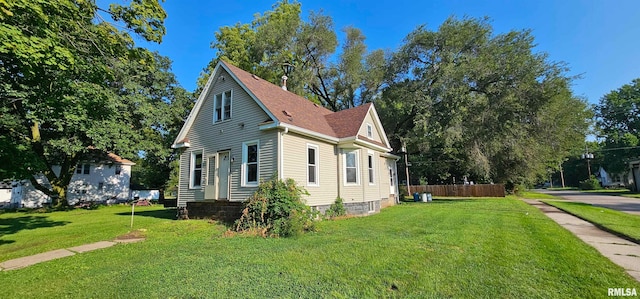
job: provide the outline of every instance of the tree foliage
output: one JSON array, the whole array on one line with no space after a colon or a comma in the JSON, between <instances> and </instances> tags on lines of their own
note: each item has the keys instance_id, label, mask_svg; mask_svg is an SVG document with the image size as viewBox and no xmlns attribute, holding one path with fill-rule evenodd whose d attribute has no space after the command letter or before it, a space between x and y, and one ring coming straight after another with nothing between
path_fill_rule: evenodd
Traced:
<instances>
[{"instance_id":1,"label":"tree foliage","mask_svg":"<svg viewBox=\"0 0 640 299\"><path fill-rule=\"evenodd\" d=\"M211 47L217 51L217 55L211 61L198 81L199 90L203 87L218 61L222 59L251 72L274 84L280 84L283 73L280 66L285 62L293 63L296 67L286 84L290 91L307 97L311 100L317 102L334 111L356 106L373 100L379 94L383 81L385 58L384 52L379 50L368 53L364 42L365 37L360 30L352 27L345 28L346 37L340 55L336 54L339 46L332 18L319 12L310 12L307 21L302 20L301 15L302 11L300 3L283 0L273 5L273 10L257 15L250 24L238 24L221 28L215 34L215 40Z\"/></svg>"},{"instance_id":2,"label":"tree foliage","mask_svg":"<svg viewBox=\"0 0 640 299\"><path fill-rule=\"evenodd\" d=\"M573 96L569 88L571 79L565 75L567 69L562 63L550 63L545 53L534 53L534 39L529 30L495 34L487 19L461 19L449 18L434 32L421 25L406 37L405 43L394 55L389 68L391 84L385 89L382 99L376 103L385 128L396 148L400 148L400 142L406 142L411 156L413 175L430 183L451 182L457 177L459 182L464 176L474 181L519 184L533 181L536 177L545 175L549 167L557 167L570 150L583 142L590 118L590 113L585 101Z\"/></svg>"},{"instance_id":3,"label":"tree foliage","mask_svg":"<svg viewBox=\"0 0 640 299\"><path fill-rule=\"evenodd\" d=\"M57 204L66 204L66 190L76 165L89 148L117 153L130 158L136 156L149 130L162 131L164 125L159 122L166 113L168 90L177 87L157 78L168 73L168 60L146 50L136 47L129 32L132 31L150 41L160 42L165 31L163 23L166 14L157 0L132 0L128 6L112 4L108 10L99 8L93 0L32 1L17 0L0 2L0 115L0 159L2 163L0 174L2 178L29 178L37 189L52 197ZM42 174L48 179L50 186L37 183L34 174ZM118 30L124 25L129 31ZM119 25L107 21L108 17ZM59 172L54 166L60 166Z\"/></svg>"},{"instance_id":4,"label":"tree foliage","mask_svg":"<svg viewBox=\"0 0 640 299\"><path fill-rule=\"evenodd\" d=\"M603 96L596 108L597 115L597 124L600 131L599 133L604 139L604 144L602 148L605 168L612 173L619 173L628 169L627 161L640 157L640 77L627 84Z\"/></svg>"}]
</instances>

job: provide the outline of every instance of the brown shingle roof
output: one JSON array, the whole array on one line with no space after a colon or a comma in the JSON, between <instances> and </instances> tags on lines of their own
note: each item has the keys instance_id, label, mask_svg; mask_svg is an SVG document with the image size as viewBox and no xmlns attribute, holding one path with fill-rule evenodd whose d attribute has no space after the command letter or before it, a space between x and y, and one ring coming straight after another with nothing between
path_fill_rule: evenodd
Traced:
<instances>
[{"instance_id":1,"label":"brown shingle roof","mask_svg":"<svg viewBox=\"0 0 640 299\"><path fill-rule=\"evenodd\" d=\"M346 137L356 136L362 123L364 120L372 103L368 103L357 107L336 112L325 116L326 119L332 128L335 134L335 137L341 138Z\"/></svg>"},{"instance_id":2,"label":"brown shingle roof","mask_svg":"<svg viewBox=\"0 0 640 299\"><path fill-rule=\"evenodd\" d=\"M135 163L127 159L121 157L113 153L105 153L104 151L98 150L90 146L88 153L83 156L82 162L109 163L113 163L127 165L135 165Z\"/></svg>"},{"instance_id":3,"label":"brown shingle roof","mask_svg":"<svg viewBox=\"0 0 640 299\"><path fill-rule=\"evenodd\" d=\"M229 62L220 61L258 100L278 122L294 126L336 138L355 137L383 147L388 147L383 143L362 136L358 136L358 132L372 105L368 103L357 107L336 112L327 109L289 91L284 90L280 87L228 63Z\"/></svg>"},{"instance_id":4,"label":"brown shingle roof","mask_svg":"<svg viewBox=\"0 0 640 299\"><path fill-rule=\"evenodd\" d=\"M292 125L326 135L336 137L332 127L325 118L325 115L333 114L333 112L304 98L283 89L265 80L247 72L226 62L222 62L263 104L270 113L280 122Z\"/></svg>"}]
</instances>

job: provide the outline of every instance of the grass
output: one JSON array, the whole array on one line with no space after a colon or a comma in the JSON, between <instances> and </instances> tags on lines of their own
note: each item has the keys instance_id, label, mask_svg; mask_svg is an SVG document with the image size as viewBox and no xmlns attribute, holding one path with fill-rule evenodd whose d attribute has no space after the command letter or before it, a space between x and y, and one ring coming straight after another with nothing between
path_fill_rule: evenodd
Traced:
<instances>
[{"instance_id":1,"label":"grass","mask_svg":"<svg viewBox=\"0 0 640 299\"><path fill-rule=\"evenodd\" d=\"M530 298L605 297L609 287L640 288L640 284L628 276L624 271L548 218L537 209L515 199L489 199L455 200L448 199L425 203L408 203L384 209L381 213L367 217L319 222L317 231L295 239L268 239L245 237L224 237L225 226L205 221L175 221L156 219L146 224L147 240L140 243L121 245L36 265L20 270L0 272L3 287L0 291L0 298L91 298L149 298L236 298L310 297L367 298L378 297L449 298ZM122 216L112 214L115 220Z\"/></svg>"},{"instance_id":2,"label":"grass","mask_svg":"<svg viewBox=\"0 0 640 299\"><path fill-rule=\"evenodd\" d=\"M640 241L640 216L605 208L583 203L560 201L555 201L547 200L545 202L582 218L590 222L597 224L610 230L631 238Z\"/></svg>"},{"instance_id":3,"label":"grass","mask_svg":"<svg viewBox=\"0 0 640 299\"><path fill-rule=\"evenodd\" d=\"M532 191L523 191L518 194L518 197L529 199L561 199L558 197L550 194L540 193Z\"/></svg>"},{"instance_id":4,"label":"grass","mask_svg":"<svg viewBox=\"0 0 640 299\"><path fill-rule=\"evenodd\" d=\"M576 187L551 187L553 188L548 188L548 190L554 191L558 191L575 190L580 190Z\"/></svg>"},{"instance_id":5,"label":"grass","mask_svg":"<svg viewBox=\"0 0 640 299\"><path fill-rule=\"evenodd\" d=\"M7 213L0 214L0 262L11 259L57 249L66 248L99 241L111 240L130 231L131 211L131 206L119 205L118 206L102 207L96 210L75 209L70 211L46 213L25 212ZM135 207L134 228L145 227L174 217L175 211L167 210L158 205L151 207L142 206Z\"/></svg>"}]
</instances>

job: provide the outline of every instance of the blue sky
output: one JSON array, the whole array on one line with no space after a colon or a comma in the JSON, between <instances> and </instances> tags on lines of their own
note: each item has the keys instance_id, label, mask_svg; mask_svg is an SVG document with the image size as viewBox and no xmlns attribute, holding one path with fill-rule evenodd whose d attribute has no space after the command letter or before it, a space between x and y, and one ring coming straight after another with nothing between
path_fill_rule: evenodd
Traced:
<instances>
[{"instance_id":1,"label":"blue sky","mask_svg":"<svg viewBox=\"0 0 640 299\"><path fill-rule=\"evenodd\" d=\"M307 17L309 10L322 11L333 18L338 37L342 41L341 29L350 25L361 29L367 37L366 44L370 50L378 48L396 50L403 42L404 37L419 25L425 24L433 31L449 16L490 17L496 34L513 30L532 29L537 46L535 50L547 52L551 61L565 61L570 69L569 75L581 75L582 79L574 80L573 93L587 98L590 103L597 103L601 96L640 76L640 0L556 0L518 1L514 0L476 1L467 0L413 1L402 0L386 1L360 1L354 0L330 1L302 0L303 17ZM255 14L270 10L276 1L248 0L243 1L175 0L168 0L162 4L168 15L165 23L167 32L161 44L138 43L169 57L173 62L173 70L182 86L189 90L194 90L198 75L216 53L209 47L219 27L250 22Z\"/></svg>"}]
</instances>

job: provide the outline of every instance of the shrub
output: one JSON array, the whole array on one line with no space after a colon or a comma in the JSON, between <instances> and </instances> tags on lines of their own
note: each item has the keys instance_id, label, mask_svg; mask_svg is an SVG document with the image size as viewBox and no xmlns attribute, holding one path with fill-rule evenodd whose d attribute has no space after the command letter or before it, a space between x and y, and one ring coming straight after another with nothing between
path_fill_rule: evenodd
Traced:
<instances>
[{"instance_id":1,"label":"shrub","mask_svg":"<svg viewBox=\"0 0 640 299\"><path fill-rule=\"evenodd\" d=\"M335 201L329 208L325 213L325 216L329 218L333 218L346 215L346 210L343 203L343 199L339 197L337 197Z\"/></svg>"},{"instance_id":2,"label":"shrub","mask_svg":"<svg viewBox=\"0 0 640 299\"><path fill-rule=\"evenodd\" d=\"M235 222L235 230L239 232L246 232L264 236L278 236L285 237L296 236L304 232L314 229L313 214L309 206L305 204L302 198L302 194L309 194L302 188L297 186L294 180L290 179L283 180L277 179L261 182L256 192L245 202L241 217Z\"/></svg>"},{"instance_id":3,"label":"shrub","mask_svg":"<svg viewBox=\"0 0 640 299\"><path fill-rule=\"evenodd\" d=\"M582 190L596 190L601 189L601 186L599 180L593 175L591 175L588 180L580 181L579 188Z\"/></svg>"}]
</instances>

